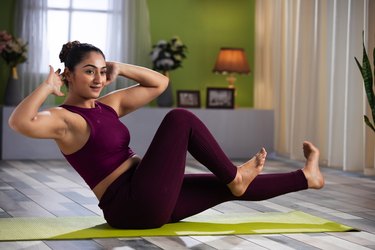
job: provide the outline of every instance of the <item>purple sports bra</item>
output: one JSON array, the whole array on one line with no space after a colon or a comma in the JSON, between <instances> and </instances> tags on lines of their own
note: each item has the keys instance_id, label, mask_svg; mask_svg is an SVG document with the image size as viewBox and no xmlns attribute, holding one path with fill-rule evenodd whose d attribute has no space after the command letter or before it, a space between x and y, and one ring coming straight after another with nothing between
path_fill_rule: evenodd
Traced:
<instances>
[{"instance_id":1,"label":"purple sports bra","mask_svg":"<svg viewBox=\"0 0 375 250\"><path fill-rule=\"evenodd\" d=\"M119 119L115 110L109 106L99 102L95 102L95 108L84 108L67 105L61 105L61 107L78 114L84 118L90 127L90 135L88 140L82 148L71 154L67 155L63 154L67 160L80 175L90 187L92 189L101 181L110 174L125 161L134 155L134 152L129 148L130 136L129 130L127 128Z\"/></svg>"}]
</instances>

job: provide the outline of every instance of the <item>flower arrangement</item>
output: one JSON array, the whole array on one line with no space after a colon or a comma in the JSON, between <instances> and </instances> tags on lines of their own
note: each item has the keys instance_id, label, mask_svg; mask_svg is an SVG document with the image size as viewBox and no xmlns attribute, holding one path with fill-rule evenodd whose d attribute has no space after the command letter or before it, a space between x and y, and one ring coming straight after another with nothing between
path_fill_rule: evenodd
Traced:
<instances>
[{"instance_id":1,"label":"flower arrangement","mask_svg":"<svg viewBox=\"0 0 375 250\"><path fill-rule=\"evenodd\" d=\"M14 73L15 71L16 73L15 68L18 64L24 63L27 59L27 43L18 38L18 39L13 36L7 32L5 31L1 31L0 34L0 54L1 56L12 69Z\"/></svg>"},{"instance_id":2,"label":"flower arrangement","mask_svg":"<svg viewBox=\"0 0 375 250\"><path fill-rule=\"evenodd\" d=\"M182 66L182 62L186 57L186 52L187 48L178 37L174 37L168 41L162 40L158 41L157 45L153 45L153 48L150 54L153 64L153 69L159 71L165 72L176 69Z\"/></svg>"}]
</instances>

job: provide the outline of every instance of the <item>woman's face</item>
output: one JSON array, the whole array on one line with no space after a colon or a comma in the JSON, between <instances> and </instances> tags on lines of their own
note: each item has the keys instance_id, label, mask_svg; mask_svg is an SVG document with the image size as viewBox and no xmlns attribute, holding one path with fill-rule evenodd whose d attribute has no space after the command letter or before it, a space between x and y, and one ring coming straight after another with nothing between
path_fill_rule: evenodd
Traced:
<instances>
[{"instance_id":1,"label":"woman's face","mask_svg":"<svg viewBox=\"0 0 375 250\"><path fill-rule=\"evenodd\" d=\"M69 92L73 93L80 96L81 98L86 99L98 98L106 82L106 71L107 73L106 63L103 57L100 53L94 52L90 52L80 63L76 65L73 72L68 73L69 87Z\"/></svg>"}]
</instances>

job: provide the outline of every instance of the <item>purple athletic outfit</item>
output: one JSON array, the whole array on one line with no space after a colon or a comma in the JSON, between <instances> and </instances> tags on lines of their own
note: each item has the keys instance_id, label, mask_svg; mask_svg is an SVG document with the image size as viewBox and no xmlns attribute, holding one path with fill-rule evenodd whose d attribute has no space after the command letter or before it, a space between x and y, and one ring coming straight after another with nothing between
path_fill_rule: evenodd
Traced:
<instances>
[{"instance_id":1,"label":"purple athletic outfit","mask_svg":"<svg viewBox=\"0 0 375 250\"><path fill-rule=\"evenodd\" d=\"M64 155L67 160L83 178L92 190L100 181L101 181L118 167L125 161L135 154L129 147L130 137L128 129L118 118L117 114L111 107L96 101L95 108L84 108L67 105L60 105L64 108L81 115L86 121L90 128L90 135L88 140L82 148L72 154Z\"/></svg>"},{"instance_id":2,"label":"purple athletic outfit","mask_svg":"<svg viewBox=\"0 0 375 250\"><path fill-rule=\"evenodd\" d=\"M262 174L257 176L250 185L244 195L237 197L232 194L226 185L234 179L238 168L230 161L204 124L192 113L183 109L174 109L165 116L141 162L120 176L108 187L100 201L99 205L103 211L105 219L111 226L119 228L156 228L170 222L176 222L221 203L232 200L263 200L291 192L307 189L307 180L301 170L288 173L274 174ZM75 153L65 156L87 183L92 187L103 179L121 164L120 160L129 158L134 154L128 146L130 138L128 130L118 124L119 120L114 110L98 101L94 109L87 109L64 105L62 107L79 114L85 118L91 128L91 133L95 131L103 136L92 136L83 148ZM210 170L214 174L184 174L187 152ZM112 154L115 159L113 164L109 158ZM100 146L108 143L111 147ZM119 149L123 148L122 154Z\"/></svg>"}]
</instances>

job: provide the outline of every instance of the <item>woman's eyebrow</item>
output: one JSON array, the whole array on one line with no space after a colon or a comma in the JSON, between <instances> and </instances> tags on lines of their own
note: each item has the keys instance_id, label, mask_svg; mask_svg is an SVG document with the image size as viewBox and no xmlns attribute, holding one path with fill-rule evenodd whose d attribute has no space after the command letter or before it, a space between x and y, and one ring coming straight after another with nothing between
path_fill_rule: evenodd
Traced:
<instances>
[{"instance_id":1,"label":"woman's eyebrow","mask_svg":"<svg viewBox=\"0 0 375 250\"><path fill-rule=\"evenodd\" d=\"M88 67L92 67L97 68L99 67L95 67L97 66L90 64L86 64L88 65L83 66L83 68ZM107 66L104 66L100 69L104 69L108 67Z\"/></svg>"}]
</instances>

